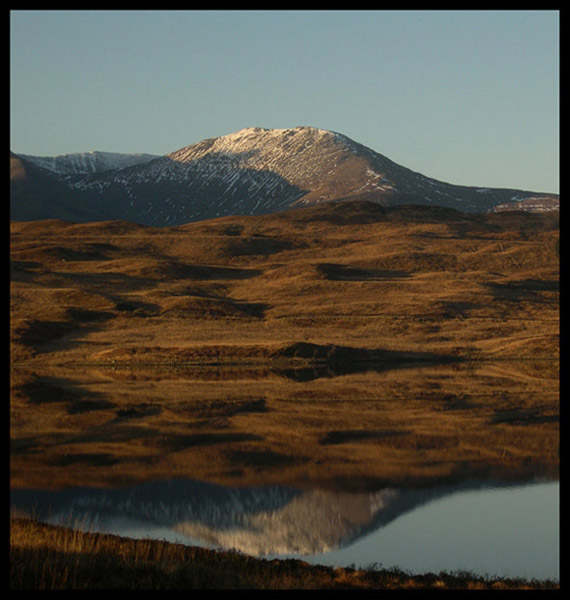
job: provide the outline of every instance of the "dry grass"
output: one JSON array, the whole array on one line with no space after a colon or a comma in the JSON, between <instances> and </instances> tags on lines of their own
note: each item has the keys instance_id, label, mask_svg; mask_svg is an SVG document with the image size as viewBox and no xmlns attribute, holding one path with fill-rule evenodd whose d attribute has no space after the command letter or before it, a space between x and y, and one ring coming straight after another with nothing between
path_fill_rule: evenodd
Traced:
<instances>
[{"instance_id":1,"label":"dry grass","mask_svg":"<svg viewBox=\"0 0 570 600\"><path fill-rule=\"evenodd\" d=\"M223 483L309 479L340 482L348 479L418 481L494 473L520 478L541 469L555 473L558 463L558 367L559 345L558 224L554 214L517 214L467 215L423 207L384 208L364 203L325 206L260 217L232 217L161 230L120 222L75 224L52 221L12 224L11 343L11 461L13 485L36 485L47 476L55 487L80 477L86 484L153 477L158 474L187 475ZM259 457L259 461L236 460L237 456ZM445 362L429 369L427 359Z\"/></svg>"},{"instance_id":2,"label":"dry grass","mask_svg":"<svg viewBox=\"0 0 570 600\"><path fill-rule=\"evenodd\" d=\"M521 363L428 366L356 373L332 377L317 370L244 372L214 368L130 369L53 370L40 373L14 369L12 378L11 427L11 474L13 485L31 486L75 484L102 485L167 476L196 478L232 485L254 485L259 482L293 483L300 480L345 483L360 479L372 487L389 481L405 484L415 481L454 479L469 475L524 478L542 470L553 476L558 466L559 416L556 375L545 370L540 362L533 373L529 361ZM248 455L248 461L235 458Z\"/></svg>"},{"instance_id":3,"label":"dry grass","mask_svg":"<svg viewBox=\"0 0 570 600\"><path fill-rule=\"evenodd\" d=\"M385 485L414 485L486 476L522 480L537 474L557 477L559 459L559 343L558 224L555 214L536 215L511 213L471 216L424 207L384 207L356 203L322 206L277 215L225 218L173 228L154 229L120 222L77 224L49 221L11 224L11 483L13 487L111 486L167 477L187 477L229 485L311 482L327 486L376 489ZM27 522L11 522L11 581L14 588L52 589L121 588L511 588L557 587L522 581L490 581L465 574L433 574L414 578L400 571L331 569L294 561L271 562L162 543L83 534Z\"/></svg>"},{"instance_id":4,"label":"dry grass","mask_svg":"<svg viewBox=\"0 0 570 600\"><path fill-rule=\"evenodd\" d=\"M559 589L559 583L547 581L542 582L519 579L494 579L478 577L468 573L444 573L413 576L397 569L388 570L373 568L366 570L313 566L299 560L261 560L236 553L217 552L158 541L128 539L110 535L80 533L75 530L39 524L33 521L13 520L11 524L10 589L46 590L127 589L147 590L202 589L511 589Z\"/></svg>"},{"instance_id":5,"label":"dry grass","mask_svg":"<svg viewBox=\"0 0 570 600\"><path fill-rule=\"evenodd\" d=\"M232 217L174 228L154 229L110 223L72 225L60 222L12 223L12 358L40 363L96 361L102 351L144 346L173 352L208 345L241 346L245 343L279 345L303 341L315 343L401 351L422 351L465 356L535 356L535 346L543 356L558 357L558 257L554 246L558 236L557 223L545 215L501 215L444 217L427 209L405 212L398 207L390 210L356 203L261 217Z\"/></svg>"}]
</instances>

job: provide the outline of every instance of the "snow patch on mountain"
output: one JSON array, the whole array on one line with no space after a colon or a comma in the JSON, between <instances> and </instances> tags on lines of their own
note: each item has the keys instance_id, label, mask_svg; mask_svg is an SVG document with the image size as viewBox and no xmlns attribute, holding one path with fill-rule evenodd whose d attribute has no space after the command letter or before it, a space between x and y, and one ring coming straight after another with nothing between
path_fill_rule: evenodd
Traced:
<instances>
[{"instance_id":1,"label":"snow patch on mountain","mask_svg":"<svg viewBox=\"0 0 570 600\"><path fill-rule=\"evenodd\" d=\"M38 156L21 154L20 156L36 165L55 173L64 174L79 174L100 173L112 170L125 168L130 166L143 164L158 157L157 155L141 153L130 154L98 151L89 151L91 152L65 154L54 156Z\"/></svg>"},{"instance_id":2,"label":"snow patch on mountain","mask_svg":"<svg viewBox=\"0 0 570 600\"><path fill-rule=\"evenodd\" d=\"M407 203L435 205L471 212L484 212L513 198L536 196L536 192L529 192L453 185L430 178L395 163L386 157L340 133L306 126L287 129L271 129L248 127L227 135L203 140L160 157L146 154L131 155L97 152L51 157L21 156L39 166L52 178L68 187L81 214L98 215L102 219L121 219L154 226L173 225L221 216L268 214L303 206L354 199L368 200L385 205Z\"/></svg>"}]
</instances>

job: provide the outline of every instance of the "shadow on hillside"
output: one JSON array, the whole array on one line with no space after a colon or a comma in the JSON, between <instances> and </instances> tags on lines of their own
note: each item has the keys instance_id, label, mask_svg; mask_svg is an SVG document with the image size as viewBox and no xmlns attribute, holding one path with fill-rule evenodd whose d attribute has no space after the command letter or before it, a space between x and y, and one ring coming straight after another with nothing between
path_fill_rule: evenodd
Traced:
<instances>
[{"instance_id":1,"label":"shadow on hillside","mask_svg":"<svg viewBox=\"0 0 570 600\"><path fill-rule=\"evenodd\" d=\"M321 263L317 267L322 274L327 278L331 280L342 281L357 281L380 280L388 280L406 278L412 276L408 271L385 269L367 269L343 264Z\"/></svg>"},{"instance_id":2,"label":"shadow on hillside","mask_svg":"<svg viewBox=\"0 0 570 600\"><path fill-rule=\"evenodd\" d=\"M557 280L546 280L526 279L517 281L502 283L488 282L486 285L493 295L496 300L510 300L514 301L529 300L533 300L537 298L538 293L543 292L560 292L560 282Z\"/></svg>"}]
</instances>

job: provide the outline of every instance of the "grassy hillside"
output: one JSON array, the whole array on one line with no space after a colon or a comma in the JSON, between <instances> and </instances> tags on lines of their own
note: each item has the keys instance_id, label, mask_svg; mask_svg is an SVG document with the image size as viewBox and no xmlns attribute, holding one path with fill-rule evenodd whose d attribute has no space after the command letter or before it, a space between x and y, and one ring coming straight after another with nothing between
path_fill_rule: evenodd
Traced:
<instances>
[{"instance_id":1,"label":"grassy hillside","mask_svg":"<svg viewBox=\"0 0 570 600\"><path fill-rule=\"evenodd\" d=\"M240 361L248 346L263 347L268 353L299 342L373 350L427 353L465 358L532 357L558 357L558 224L555 214L509 213L467 216L451 210L408 206L388 209L365 203L345 203L259 217L230 217L173 228L156 229L118 222L75 224L54 221L11 224L12 286L11 292L12 360L49 364L193 362L200 360Z\"/></svg>"},{"instance_id":2,"label":"grassy hillside","mask_svg":"<svg viewBox=\"0 0 570 600\"><path fill-rule=\"evenodd\" d=\"M325 485L379 485L387 481L409 484L473 476L527 477L541 470L555 475L558 465L559 256L555 245L559 237L557 214L506 213L468 216L448 209L408 206L388 208L358 202L322 206L262 217L234 217L159 229L119 222L76 224L52 221L11 223L11 469L13 485L111 484L165 476L188 476L222 483L250 485L260 481L317 481Z\"/></svg>"}]
</instances>

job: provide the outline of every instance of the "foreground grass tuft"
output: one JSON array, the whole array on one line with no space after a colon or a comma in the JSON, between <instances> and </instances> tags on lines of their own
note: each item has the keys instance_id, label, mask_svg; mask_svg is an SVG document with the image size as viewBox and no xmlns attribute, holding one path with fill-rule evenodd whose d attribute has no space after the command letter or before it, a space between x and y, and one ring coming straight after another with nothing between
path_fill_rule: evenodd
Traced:
<instances>
[{"instance_id":1,"label":"foreground grass tuft","mask_svg":"<svg viewBox=\"0 0 570 600\"><path fill-rule=\"evenodd\" d=\"M399 569L379 569L373 566L368 570L314 566L299 560L260 560L234 552L219 552L160 541L127 539L112 535L84 533L65 528L41 524L32 520L12 519L11 524L10 582L11 589L268 589L402 589L408 588L459 589L559 589L558 582L479 577L468 573L444 573L413 576Z\"/></svg>"}]
</instances>

